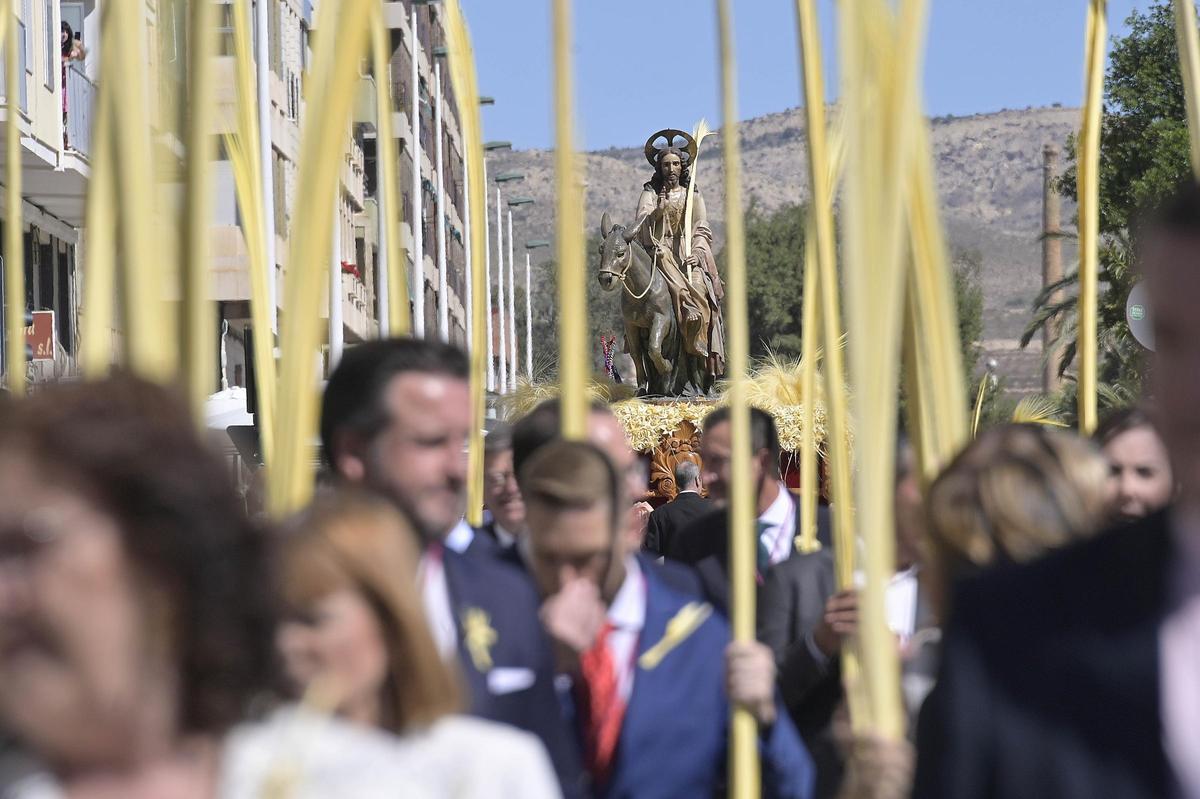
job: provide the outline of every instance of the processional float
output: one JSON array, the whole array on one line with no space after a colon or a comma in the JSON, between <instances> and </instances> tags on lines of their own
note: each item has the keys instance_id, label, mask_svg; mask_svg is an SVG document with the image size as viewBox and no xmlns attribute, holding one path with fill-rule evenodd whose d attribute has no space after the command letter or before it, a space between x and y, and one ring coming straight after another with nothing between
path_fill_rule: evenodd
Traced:
<instances>
[{"instance_id":1,"label":"processional float","mask_svg":"<svg viewBox=\"0 0 1200 799\"><path fill-rule=\"evenodd\" d=\"M796 279L804 288L799 399L770 409L794 428L804 552L815 548L817 450L824 447L833 511L838 582L862 587L862 630L846 654L844 670L854 727L897 740L903 735L896 652L884 619L883 591L892 565L893 423L901 378L909 391L909 422L923 475L931 478L968 438L953 296L918 85L927 11L927 0L864 0L839 5L840 112L830 127L814 0L796 0L807 136L810 200L804 221L808 232ZM210 190L216 3L189 3L188 103L164 101L153 121L146 38L147 6L139 0L108 0L103 7L101 71L88 202L81 359L86 376L101 376L114 362L111 328L119 309L123 331L115 361L145 376L186 386L194 409L201 409L214 348L208 332L215 318L206 238ZM272 341L268 259L248 0L233 1L236 101L222 141L232 163L250 269L259 434L270 510L279 517L303 507L313 489L311 446L317 423L319 323L319 305L333 232L328 223L363 53L380 75L388 71L388 39L380 0L343 0L319 3L315 55L309 76L281 331ZM697 422L723 377L735 441L748 442L750 394L746 292L732 16L729 0L716 0L722 105L721 145L725 171L726 275L718 274L697 189L669 182L663 204L652 191L646 218L600 225L610 244L607 280L635 301L650 295L649 283L635 286L634 257L649 256L649 277L671 278L660 307L670 309L682 360L667 358L653 332L630 326L639 383L669 396L664 417L640 430L642 447ZM569 0L551 0L555 103L560 386L564 435L582 437L588 403L583 177L575 147ZM470 442L469 521L480 522L486 377L483 156L476 69L460 1L444 0L450 69L464 134L470 211L471 367L475 435ZM1079 419L1085 433L1095 424L1098 161L1105 27L1105 0L1088 0L1086 92L1079 164L1081 274ZM754 638L753 503L748 446L735 447L730 531L734 637ZM381 148L382 231L391 334L408 334L410 321L395 151ZM24 296L18 128L7 127L5 290L8 297ZM1194 166L1200 176L1200 60L1194 11L1189 0L1175 0ZM735 709L730 763L734 796L758 795L756 733L750 714ZM646 153L659 174L668 150L697 174L708 129L702 122L689 132L667 128L649 140ZM180 175L154 175L152 121L186 145ZM9 0L0 18L8 74L17 74L16 3ZM11 311L5 320L8 364L24 363L23 317ZM381 141L392 141L390 81L378 80L377 107ZM178 215L155 200L165 178L183 191ZM840 269L832 209L839 180L842 184ZM11 368L7 389L24 392L24 370ZM617 410L629 427L647 414L630 406ZM14 120L17 92L8 92L8 117Z\"/></svg>"}]
</instances>

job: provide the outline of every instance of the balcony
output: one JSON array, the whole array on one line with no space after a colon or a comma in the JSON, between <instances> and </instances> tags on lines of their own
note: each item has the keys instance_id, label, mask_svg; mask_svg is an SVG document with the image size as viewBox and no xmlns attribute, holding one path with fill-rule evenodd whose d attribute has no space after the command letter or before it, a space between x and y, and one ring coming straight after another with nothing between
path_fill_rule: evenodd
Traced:
<instances>
[{"instance_id":1,"label":"balcony","mask_svg":"<svg viewBox=\"0 0 1200 799\"><path fill-rule=\"evenodd\" d=\"M90 156L90 141L93 111L96 95L96 86L82 71L76 64L72 63L66 71L66 84L64 88L67 97L66 110L66 142L68 149L73 150L85 156Z\"/></svg>"},{"instance_id":2,"label":"balcony","mask_svg":"<svg viewBox=\"0 0 1200 799\"><path fill-rule=\"evenodd\" d=\"M84 202L90 170L86 153L79 148L87 148L95 91L81 74L74 77L76 97L67 96L68 105L73 107L75 120L63 126L62 98L53 84L62 79L56 51L49 75L31 75L24 25L18 23L18 78L14 87L0 68L0 142L7 136L9 125L15 125L21 144L22 193L28 204L24 212L41 227L51 230L56 222L66 224L57 235L68 237L65 229L82 226L84 219ZM10 115L6 102L10 90L17 92L18 108ZM0 175L8 166L6 152L0 154ZM76 137L71 149L64 147L64 138Z\"/></svg>"}]
</instances>

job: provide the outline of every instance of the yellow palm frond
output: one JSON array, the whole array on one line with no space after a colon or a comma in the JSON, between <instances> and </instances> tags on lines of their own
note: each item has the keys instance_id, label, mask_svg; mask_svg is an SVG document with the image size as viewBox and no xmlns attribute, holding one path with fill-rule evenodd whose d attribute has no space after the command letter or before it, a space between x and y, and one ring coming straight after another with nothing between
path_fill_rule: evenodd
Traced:
<instances>
[{"instance_id":1,"label":"yellow palm frond","mask_svg":"<svg viewBox=\"0 0 1200 799\"><path fill-rule=\"evenodd\" d=\"M1020 400L1012 413L1012 423L1036 424L1057 427L1065 427L1069 426L1058 418L1058 407L1052 399L1044 395L1029 395Z\"/></svg>"}]
</instances>

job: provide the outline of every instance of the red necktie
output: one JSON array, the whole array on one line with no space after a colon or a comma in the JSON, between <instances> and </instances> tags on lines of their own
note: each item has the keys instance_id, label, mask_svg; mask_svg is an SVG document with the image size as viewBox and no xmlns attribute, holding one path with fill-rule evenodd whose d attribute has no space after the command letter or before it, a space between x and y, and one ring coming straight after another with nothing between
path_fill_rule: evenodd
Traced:
<instances>
[{"instance_id":1,"label":"red necktie","mask_svg":"<svg viewBox=\"0 0 1200 799\"><path fill-rule=\"evenodd\" d=\"M580 658L580 677L578 691L580 717L583 724L585 765L597 783L603 783L609 774L615 754L625 710L625 702L620 696L616 670L606 641L614 626L606 622L595 642Z\"/></svg>"}]
</instances>

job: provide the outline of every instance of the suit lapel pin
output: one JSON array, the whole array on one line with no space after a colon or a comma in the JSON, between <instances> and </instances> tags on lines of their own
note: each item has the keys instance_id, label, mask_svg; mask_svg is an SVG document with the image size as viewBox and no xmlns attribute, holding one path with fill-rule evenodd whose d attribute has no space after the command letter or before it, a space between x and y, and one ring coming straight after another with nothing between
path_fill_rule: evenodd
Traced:
<instances>
[{"instance_id":1,"label":"suit lapel pin","mask_svg":"<svg viewBox=\"0 0 1200 799\"><path fill-rule=\"evenodd\" d=\"M648 670L657 667L668 653L689 637L713 612L710 604L699 602L691 602L686 605L668 622L662 639L642 654L638 661L640 668Z\"/></svg>"}]
</instances>

